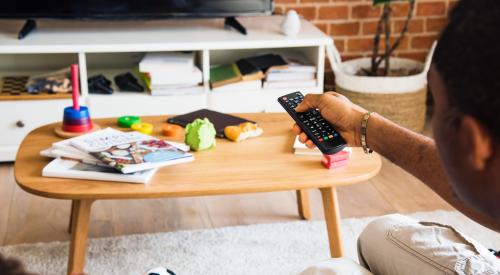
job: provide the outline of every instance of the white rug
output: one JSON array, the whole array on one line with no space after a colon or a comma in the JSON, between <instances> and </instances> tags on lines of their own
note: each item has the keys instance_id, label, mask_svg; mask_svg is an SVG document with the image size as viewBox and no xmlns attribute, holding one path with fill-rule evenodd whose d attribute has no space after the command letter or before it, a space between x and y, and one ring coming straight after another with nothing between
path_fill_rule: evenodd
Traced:
<instances>
[{"instance_id":1,"label":"white rug","mask_svg":"<svg viewBox=\"0 0 500 275\"><path fill-rule=\"evenodd\" d=\"M105 274L109 275L120 274L141 275L147 269L163 265L175 271L178 275L195 274L295 274L312 264L329 257L325 223L321 221L297 221L293 222L232 227L225 228L136 235L107 238L91 239L89 243L85 270L92 275ZM22 259L30 271L46 274L64 274L66 269L68 243L55 242L51 243L28 244L0 247L0 253ZM451 225L477 240L489 248L500 249L500 235L477 224L457 212L436 211L409 215L419 220L435 221ZM357 237L372 218L346 219L342 221L343 238L347 256L357 261L356 242Z\"/></svg>"}]
</instances>

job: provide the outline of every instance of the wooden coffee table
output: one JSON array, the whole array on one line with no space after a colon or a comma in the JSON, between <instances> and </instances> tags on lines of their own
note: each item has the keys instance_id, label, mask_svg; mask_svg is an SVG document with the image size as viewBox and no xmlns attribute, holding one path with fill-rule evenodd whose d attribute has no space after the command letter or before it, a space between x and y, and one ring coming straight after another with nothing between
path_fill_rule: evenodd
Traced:
<instances>
[{"instance_id":1,"label":"wooden coffee table","mask_svg":"<svg viewBox=\"0 0 500 275\"><path fill-rule=\"evenodd\" d=\"M97 181L52 178L42 177L40 172L50 159L40 156L39 152L60 139L52 133L57 124L46 125L31 132L21 144L15 163L15 178L20 187L30 193L48 198L73 200L70 222L71 240L67 274L83 272L91 206L94 201L110 199L140 199L214 195L292 190L297 190L299 215L306 220L310 217L307 189L317 188L321 191L332 257L341 257L343 253L340 228L340 219L336 187L365 181L376 175L381 167L381 159L377 154L367 155L358 148L354 148L348 166L335 170L327 170L319 163L319 157L295 156L292 152L294 137L291 131L292 121L287 114L240 114L238 115L257 122L264 130L264 134L260 137L237 143L218 138L216 149L195 153L195 162L161 168L148 185ZM165 122L166 116L143 117L143 121L152 123L159 126ZM116 119L95 119L103 127L116 127ZM160 137L159 132L154 132Z\"/></svg>"}]
</instances>

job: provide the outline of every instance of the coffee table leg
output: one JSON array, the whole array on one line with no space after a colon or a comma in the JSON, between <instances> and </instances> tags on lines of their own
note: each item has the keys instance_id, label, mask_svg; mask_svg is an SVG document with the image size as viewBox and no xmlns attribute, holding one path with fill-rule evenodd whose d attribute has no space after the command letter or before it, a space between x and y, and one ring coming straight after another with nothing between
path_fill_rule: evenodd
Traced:
<instances>
[{"instance_id":1,"label":"coffee table leg","mask_svg":"<svg viewBox=\"0 0 500 275\"><path fill-rule=\"evenodd\" d=\"M71 239L67 272L68 275L74 274L83 273L87 239L91 208L93 200L74 200L73 203L74 207L74 211L72 211Z\"/></svg>"},{"instance_id":2,"label":"coffee table leg","mask_svg":"<svg viewBox=\"0 0 500 275\"><path fill-rule=\"evenodd\" d=\"M337 195L335 187L329 187L327 188L322 188L320 189L322 196L325 218L328 234L331 257L335 258L343 257L343 244L341 236L341 227L339 209Z\"/></svg>"},{"instance_id":3,"label":"coffee table leg","mask_svg":"<svg viewBox=\"0 0 500 275\"><path fill-rule=\"evenodd\" d=\"M311 218L311 214L309 200L309 195L307 190L306 189L296 190L296 192L298 208L299 215L301 219L309 220Z\"/></svg>"},{"instance_id":4,"label":"coffee table leg","mask_svg":"<svg viewBox=\"0 0 500 275\"><path fill-rule=\"evenodd\" d=\"M68 233L70 233L71 235L72 231L72 226L73 220L75 209L75 201L72 200L71 203L70 218L69 217Z\"/></svg>"}]
</instances>

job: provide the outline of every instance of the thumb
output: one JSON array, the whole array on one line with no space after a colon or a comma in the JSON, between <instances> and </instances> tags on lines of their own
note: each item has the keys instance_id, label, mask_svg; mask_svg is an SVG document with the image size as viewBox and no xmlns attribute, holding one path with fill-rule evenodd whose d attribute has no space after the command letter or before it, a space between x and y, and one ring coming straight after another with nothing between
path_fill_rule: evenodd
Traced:
<instances>
[{"instance_id":1,"label":"thumb","mask_svg":"<svg viewBox=\"0 0 500 275\"><path fill-rule=\"evenodd\" d=\"M321 95L319 94L307 94L304 98L304 99L295 109L296 112L305 112L311 109L318 108L319 99Z\"/></svg>"}]
</instances>

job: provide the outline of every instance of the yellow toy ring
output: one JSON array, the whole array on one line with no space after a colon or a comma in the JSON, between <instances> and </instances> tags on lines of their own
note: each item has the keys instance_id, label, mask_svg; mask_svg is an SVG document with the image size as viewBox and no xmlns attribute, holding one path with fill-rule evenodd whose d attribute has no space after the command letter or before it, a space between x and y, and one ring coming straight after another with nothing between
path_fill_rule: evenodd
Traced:
<instances>
[{"instance_id":1,"label":"yellow toy ring","mask_svg":"<svg viewBox=\"0 0 500 275\"><path fill-rule=\"evenodd\" d=\"M136 123L131 125L131 129L132 129L141 133L149 135L153 132L154 127L153 124L149 123Z\"/></svg>"}]
</instances>

